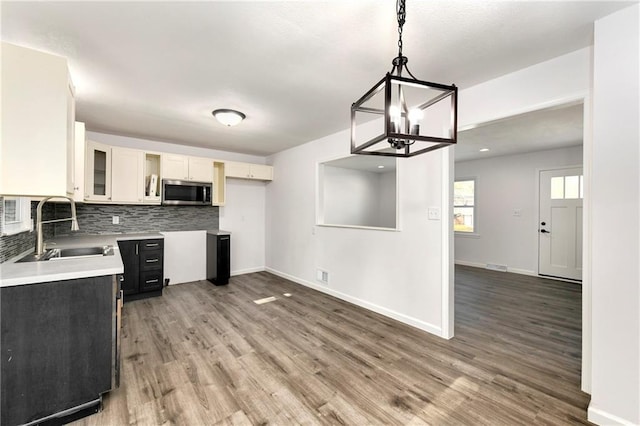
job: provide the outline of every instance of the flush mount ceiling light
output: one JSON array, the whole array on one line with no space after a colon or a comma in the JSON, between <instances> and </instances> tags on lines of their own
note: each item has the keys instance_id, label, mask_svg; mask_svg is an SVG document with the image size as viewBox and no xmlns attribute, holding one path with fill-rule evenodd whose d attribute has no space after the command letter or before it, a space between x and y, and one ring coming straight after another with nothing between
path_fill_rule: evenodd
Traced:
<instances>
[{"instance_id":1,"label":"flush mount ceiling light","mask_svg":"<svg viewBox=\"0 0 640 426\"><path fill-rule=\"evenodd\" d=\"M446 85L419 80L414 77L407 67L408 58L402 54L402 34L406 16L405 0L397 0L396 7L399 37L398 42L399 49L398 56L392 60L393 69L386 76L351 106L351 153L356 154L376 155L396 157L410 157L457 143L457 87L453 85ZM358 141L357 136L361 134L368 135L378 135L368 140ZM409 77L402 76L405 69Z\"/></svg>"},{"instance_id":2,"label":"flush mount ceiling light","mask_svg":"<svg viewBox=\"0 0 640 426\"><path fill-rule=\"evenodd\" d=\"M220 123L229 127L234 126L238 124L247 117L241 112L235 110L229 109L219 109L212 111L213 115Z\"/></svg>"}]
</instances>

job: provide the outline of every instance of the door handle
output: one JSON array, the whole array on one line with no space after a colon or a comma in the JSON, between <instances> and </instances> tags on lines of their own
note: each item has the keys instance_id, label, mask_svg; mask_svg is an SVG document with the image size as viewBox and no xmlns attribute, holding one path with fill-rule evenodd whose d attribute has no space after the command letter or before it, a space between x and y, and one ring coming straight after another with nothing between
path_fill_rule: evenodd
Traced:
<instances>
[{"instance_id":1,"label":"door handle","mask_svg":"<svg viewBox=\"0 0 640 426\"><path fill-rule=\"evenodd\" d=\"M544 229L539 230L541 231L539 232L544 233L550 234L550 232Z\"/></svg>"}]
</instances>

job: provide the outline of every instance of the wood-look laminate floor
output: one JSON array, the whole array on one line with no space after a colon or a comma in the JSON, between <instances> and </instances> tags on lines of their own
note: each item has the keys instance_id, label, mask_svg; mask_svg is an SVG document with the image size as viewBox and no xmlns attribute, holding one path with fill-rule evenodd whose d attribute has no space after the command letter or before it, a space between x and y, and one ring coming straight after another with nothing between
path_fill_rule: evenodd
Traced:
<instances>
[{"instance_id":1,"label":"wood-look laminate floor","mask_svg":"<svg viewBox=\"0 0 640 426\"><path fill-rule=\"evenodd\" d=\"M585 424L588 398L580 389L581 337L581 289L579 285L466 267L456 267L456 338L447 341L379 315L264 272L233 277L228 286L216 287L205 281L168 287L163 297L127 303L124 307L121 387L105 397L104 411L76 423L80 425L144 425L181 424L185 425L312 424L466 424L470 425ZM275 296L278 300L257 306L252 300Z\"/></svg>"}]
</instances>

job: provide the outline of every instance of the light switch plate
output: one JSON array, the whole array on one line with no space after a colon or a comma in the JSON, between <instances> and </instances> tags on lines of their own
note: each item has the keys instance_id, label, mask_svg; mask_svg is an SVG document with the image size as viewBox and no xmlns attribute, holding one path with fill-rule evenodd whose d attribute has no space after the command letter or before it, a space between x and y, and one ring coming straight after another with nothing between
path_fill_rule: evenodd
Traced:
<instances>
[{"instance_id":1,"label":"light switch plate","mask_svg":"<svg viewBox=\"0 0 640 426\"><path fill-rule=\"evenodd\" d=\"M428 209L428 219L431 220L440 220L440 208L436 207L431 207L429 208Z\"/></svg>"},{"instance_id":2,"label":"light switch plate","mask_svg":"<svg viewBox=\"0 0 640 426\"><path fill-rule=\"evenodd\" d=\"M119 224L119 216L112 216L112 224L116 225Z\"/></svg>"}]
</instances>

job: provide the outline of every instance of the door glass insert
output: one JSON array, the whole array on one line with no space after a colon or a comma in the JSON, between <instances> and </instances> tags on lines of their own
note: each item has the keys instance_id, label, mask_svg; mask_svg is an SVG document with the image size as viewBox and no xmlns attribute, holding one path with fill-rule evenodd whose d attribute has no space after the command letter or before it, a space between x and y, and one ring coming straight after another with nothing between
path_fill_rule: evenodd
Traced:
<instances>
[{"instance_id":1,"label":"door glass insert","mask_svg":"<svg viewBox=\"0 0 640 426\"><path fill-rule=\"evenodd\" d=\"M575 199L579 198L580 190L579 192L580 180L580 176L565 176L565 199Z\"/></svg>"},{"instance_id":2,"label":"door glass insert","mask_svg":"<svg viewBox=\"0 0 640 426\"><path fill-rule=\"evenodd\" d=\"M551 199L563 199L564 197L564 177L560 176L562 177L552 177L551 180Z\"/></svg>"},{"instance_id":3,"label":"door glass insert","mask_svg":"<svg viewBox=\"0 0 640 426\"><path fill-rule=\"evenodd\" d=\"M567 176L551 177L551 199L583 199L583 175L575 175L573 176Z\"/></svg>"}]
</instances>

